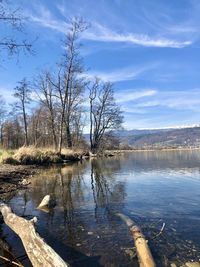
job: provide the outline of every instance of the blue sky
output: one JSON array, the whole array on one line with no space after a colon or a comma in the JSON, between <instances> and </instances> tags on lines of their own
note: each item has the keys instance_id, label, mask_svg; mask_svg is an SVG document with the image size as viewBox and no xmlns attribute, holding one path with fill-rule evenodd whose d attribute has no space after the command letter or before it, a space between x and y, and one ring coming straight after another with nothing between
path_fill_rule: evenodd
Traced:
<instances>
[{"instance_id":1,"label":"blue sky","mask_svg":"<svg viewBox=\"0 0 200 267\"><path fill-rule=\"evenodd\" d=\"M46 68L53 67L63 53L63 48L61 42L67 29L67 20L74 16L82 16L91 26L82 34L81 39L82 46L81 53L87 70L86 75L89 79L93 74L104 80L114 82L116 99L124 112L125 120L124 126L128 129L141 128L156 128L196 124L200 124L200 9L200 1L196 0L98 0L59 0L55 1L45 0L39 0L29 1L23 0L19 1L10 1L21 7L24 15L26 17L25 32L20 34L22 38L33 40L38 37L34 44L35 56L20 56L19 61L15 58L10 59L4 54L0 75L0 92L8 102L13 102L12 90L23 77L30 79L40 71Z\"/></svg>"}]
</instances>

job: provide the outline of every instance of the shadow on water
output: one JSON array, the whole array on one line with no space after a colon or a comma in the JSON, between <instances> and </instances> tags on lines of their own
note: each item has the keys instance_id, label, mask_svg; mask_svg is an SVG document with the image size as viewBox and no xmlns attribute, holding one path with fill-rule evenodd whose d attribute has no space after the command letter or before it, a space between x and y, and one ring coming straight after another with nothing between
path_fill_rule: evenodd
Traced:
<instances>
[{"instance_id":1,"label":"shadow on water","mask_svg":"<svg viewBox=\"0 0 200 267\"><path fill-rule=\"evenodd\" d=\"M42 228L38 228L38 231L42 237L44 237L46 242L52 247L54 248L56 252L58 252L61 257L69 264L73 267L83 267L90 266L101 267L104 266L100 264L101 255L92 256L88 256L80 251L59 241L58 239L48 235L50 234L44 230L46 229Z\"/></svg>"},{"instance_id":2,"label":"shadow on water","mask_svg":"<svg viewBox=\"0 0 200 267\"><path fill-rule=\"evenodd\" d=\"M199 207L200 187L200 170L199 166L200 158L199 152L158 152L126 153L118 157L97 159L61 166L46 168L38 175L33 178L31 187L27 190L19 192L9 203L17 214L29 218L38 217L37 229L40 234L59 254L65 260L73 266L102 266L106 267L119 266L138 266L137 260L134 256L133 242L125 224L113 215L116 211L125 213L138 223L149 241L150 246L158 266L169 266L174 261L179 267L184 262L192 260L196 261L200 260L200 211ZM0 234L10 246L13 254L17 256L24 254L21 243L17 237L3 224ZM49 193L55 198L56 206L48 213L43 212L36 209L42 198ZM163 233L158 239L152 239L160 230L163 223L167 224ZM29 266L27 260L25 266Z\"/></svg>"},{"instance_id":3,"label":"shadow on water","mask_svg":"<svg viewBox=\"0 0 200 267\"><path fill-rule=\"evenodd\" d=\"M52 237L50 237L48 233L47 234L44 228L40 229L40 226L37 230L41 236L45 238L45 241L59 253L59 254L70 266L75 267L83 267L90 266L101 267L103 266L99 263L101 256L96 256L90 257L84 254L70 246L64 245L56 239ZM22 245L19 240L17 236L14 237L17 239L15 243L13 241L11 245L10 246L6 240L6 236L2 238L0 244L1 245L0 254L8 259L12 260L16 262L17 260L21 262L24 266L32 266L24 250ZM11 252L13 249L11 246L18 246L18 249L13 251L16 255L20 252L20 256L16 256L15 258ZM5 266L3 267L12 266L14 265L10 264L5 264L4 260L0 261L0 266Z\"/></svg>"}]
</instances>

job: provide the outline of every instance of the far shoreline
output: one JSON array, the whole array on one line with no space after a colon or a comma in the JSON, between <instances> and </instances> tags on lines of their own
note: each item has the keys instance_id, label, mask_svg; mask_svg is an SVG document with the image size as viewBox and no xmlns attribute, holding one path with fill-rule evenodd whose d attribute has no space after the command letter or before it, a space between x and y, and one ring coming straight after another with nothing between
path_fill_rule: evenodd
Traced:
<instances>
[{"instance_id":1,"label":"far shoreline","mask_svg":"<svg viewBox=\"0 0 200 267\"><path fill-rule=\"evenodd\" d=\"M187 151L200 150L200 148L167 148L159 149L155 148L153 149L129 149L125 150L127 149L111 150L106 150L106 152L120 154L120 153L131 152L129 153L134 152L160 152L165 151L163 152L168 151Z\"/></svg>"}]
</instances>

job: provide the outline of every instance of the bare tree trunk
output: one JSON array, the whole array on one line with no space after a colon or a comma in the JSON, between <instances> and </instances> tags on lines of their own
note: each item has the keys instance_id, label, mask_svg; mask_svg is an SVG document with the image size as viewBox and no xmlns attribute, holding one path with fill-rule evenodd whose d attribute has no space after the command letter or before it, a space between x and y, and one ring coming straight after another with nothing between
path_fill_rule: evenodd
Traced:
<instances>
[{"instance_id":1,"label":"bare tree trunk","mask_svg":"<svg viewBox=\"0 0 200 267\"><path fill-rule=\"evenodd\" d=\"M92 143L91 147L91 151L94 155L95 154L98 152L99 148L97 144L96 143L95 141L94 143Z\"/></svg>"},{"instance_id":2,"label":"bare tree trunk","mask_svg":"<svg viewBox=\"0 0 200 267\"><path fill-rule=\"evenodd\" d=\"M54 149L57 150L58 144L57 145L57 140L55 128L54 117L53 119L53 114L51 114L51 126L52 130L53 140Z\"/></svg>"},{"instance_id":3,"label":"bare tree trunk","mask_svg":"<svg viewBox=\"0 0 200 267\"><path fill-rule=\"evenodd\" d=\"M3 147L3 125L2 123L0 127L0 131L1 141L0 140L1 143L1 147Z\"/></svg>"},{"instance_id":4,"label":"bare tree trunk","mask_svg":"<svg viewBox=\"0 0 200 267\"><path fill-rule=\"evenodd\" d=\"M64 108L62 111L60 123L59 135L59 139L58 150L61 155L62 146L63 142L63 130L64 116Z\"/></svg>"},{"instance_id":5,"label":"bare tree trunk","mask_svg":"<svg viewBox=\"0 0 200 267\"><path fill-rule=\"evenodd\" d=\"M92 150L92 145L93 141L92 143L93 139L93 114L92 116L93 102L92 104L93 99L91 97L90 100L90 146Z\"/></svg>"},{"instance_id":6,"label":"bare tree trunk","mask_svg":"<svg viewBox=\"0 0 200 267\"><path fill-rule=\"evenodd\" d=\"M72 138L70 129L69 120L66 122L66 127L67 141L67 147L70 148L72 147Z\"/></svg>"},{"instance_id":7,"label":"bare tree trunk","mask_svg":"<svg viewBox=\"0 0 200 267\"><path fill-rule=\"evenodd\" d=\"M21 239L28 256L31 262L34 267L44 267L42 266L49 267L68 267L69 265L65 263L61 257L47 244L44 241L36 232L34 227L34 223L33 220L29 221L14 214L8 206L4 204L0 206L0 211L2 214L5 222Z\"/></svg>"},{"instance_id":8,"label":"bare tree trunk","mask_svg":"<svg viewBox=\"0 0 200 267\"><path fill-rule=\"evenodd\" d=\"M25 146L28 146L29 144L28 140L28 136L27 121L25 109L24 102L22 103L23 107L23 117L24 123L25 137Z\"/></svg>"},{"instance_id":9,"label":"bare tree trunk","mask_svg":"<svg viewBox=\"0 0 200 267\"><path fill-rule=\"evenodd\" d=\"M30 96L31 92L29 88L28 87L28 83L25 78L23 80L19 82L19 87L18 85L15 89L14 98L15 96L18 100L18 102L16 104L16 108L20 110L22 113L24 125L25 140L24 145L27 146L29 145L28 139L28 135L27 118L25 104L31 103L30 102Z\"/></svg>"}]
</instances>

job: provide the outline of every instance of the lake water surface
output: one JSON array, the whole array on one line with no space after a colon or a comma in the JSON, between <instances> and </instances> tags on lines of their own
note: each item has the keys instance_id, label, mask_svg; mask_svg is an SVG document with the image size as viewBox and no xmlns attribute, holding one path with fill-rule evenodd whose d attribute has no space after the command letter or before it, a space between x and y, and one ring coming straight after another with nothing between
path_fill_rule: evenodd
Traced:
<instances>
[{"instance_id":1,"label":"lake water surface","mask_svg":"<svg viewBox=\"0 0 200 267\"><path fill-rule=\"evenodd\" d=\"M107 267L116 266L138 266L137 260L134 256L133 242L127 227L120 219L115 216L115 212L120 212L128 216L140 225L147 239L153 255L158 266L169 266L173 262L180 266L187 261L200 261L200 151L191 151L143 152L126 153L122 155L108 158L86 160L76 163L42 169L40 173L33 177L31 187L18 193L9 203L15 213L28 219L37 216L38 222L36 227L41 236L68 262L73 266L103 266ZM24 254L21 243L16 235L4 225L0 229L0 234L12 248L13 253L17 256ZM52 194L56 201L56 206L48 213L35 209L46 194ZM164 222L165 224L164 232L157 238L153 239L159 232ZM24 266L30 266L29 262L25 259Z\"/></svg>"}]
</instances>

